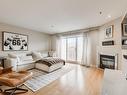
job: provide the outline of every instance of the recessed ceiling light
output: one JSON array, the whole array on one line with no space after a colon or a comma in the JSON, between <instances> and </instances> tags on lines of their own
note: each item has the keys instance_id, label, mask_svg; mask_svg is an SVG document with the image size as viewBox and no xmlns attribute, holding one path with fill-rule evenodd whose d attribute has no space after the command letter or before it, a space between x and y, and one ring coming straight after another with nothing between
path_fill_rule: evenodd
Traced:
<instances>
[{"instance_id":1,"label":"recessed ceiling light","mask_svg":"<svg viewBox=\"0 0 127 95\"><path fill-rule=\"evenodd\" d=\"M111 15L106 16L109 18L111 18Z\"/></svg>"},{"instance_id":2,"label":"recessed ceiling light","mask_svg":"<svg viewBox=\"0 0 127 95\"><path fill-rule=\"evenodd\" d=\"M99 14L101 15L102 13L100 10Z\"/></svg>"}]
</instances>

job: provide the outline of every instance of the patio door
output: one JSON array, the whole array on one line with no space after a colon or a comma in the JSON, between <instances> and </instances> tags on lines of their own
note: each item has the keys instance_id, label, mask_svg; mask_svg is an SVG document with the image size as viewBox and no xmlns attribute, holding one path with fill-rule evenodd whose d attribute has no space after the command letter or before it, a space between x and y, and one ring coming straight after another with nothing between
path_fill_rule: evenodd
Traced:
<instances>
[{"instance_id":1,"label":"patio door","mask_svg":"<svg viewBox=\"0 0 127 95\"><path fill-rule=\"evenodd\" d=\"M62 38L62 44L61 48L62 46L61 51L61 57L67 61L78 62L80 62L82 57L82 53L83 45L82 47L83 43L83 37L81 36L76 36L72 37L66 37Z\"/></svg>"},{"instance_id":2,"label":"patio door","mask_svg":"<svg viewBox=\"0 0 127 95\"><path fill-rule=\"evenodd\" d=\"M76 61L77 57L76 59L77 55L77 44L76 46L77 42L76 44L76 38L71 37L67 39L67 60L70 61Z\"/></svg>"}]
</instances>

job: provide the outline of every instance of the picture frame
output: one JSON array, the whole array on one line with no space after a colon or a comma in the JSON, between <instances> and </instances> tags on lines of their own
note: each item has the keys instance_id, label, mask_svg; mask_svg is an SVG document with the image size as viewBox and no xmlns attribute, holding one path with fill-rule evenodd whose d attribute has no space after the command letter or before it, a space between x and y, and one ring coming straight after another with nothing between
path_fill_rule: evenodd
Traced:
<instances>
[{"instance_id":1,"label":"picture frame","mask_svg":"<svg viewBox=\"0 0 127 95\"><path fill-rule=\"evenodd\" d=\"M27 51L28 49L28 35L27 35L16 33L3 31L2 34L2 50L5 51Z\"/></svg>"},{"instance_id":2,"label":"picture frame","mask_svg":"<svg viewBox=\"0 0 127 95\"><path fill-rule=\"evenodd\" d=\"M126 45L127 47L127 39L123 39L122 41L122 45Z\"/></svg>"},{"instance_id":3,"label":"picture frame","mask_svg":"<svg viewBox=\"0 0 127 95\"><path fill-rule=\"evenodd\" d=\"M127 36L127 24L122 24L122 26L123 36Z\"/></svg>"},{"instance_id":4,"label":"picture frame","mask_svg":"<svg viewBox=\"0 0 127 95\"><path fill-rule=\"evenodd\" d=\"M113 33L114 29L113 30L114 26L112 25L108 27L105 29L105 38L108 39L113 37Z\"/></svg>"}]
</instances>

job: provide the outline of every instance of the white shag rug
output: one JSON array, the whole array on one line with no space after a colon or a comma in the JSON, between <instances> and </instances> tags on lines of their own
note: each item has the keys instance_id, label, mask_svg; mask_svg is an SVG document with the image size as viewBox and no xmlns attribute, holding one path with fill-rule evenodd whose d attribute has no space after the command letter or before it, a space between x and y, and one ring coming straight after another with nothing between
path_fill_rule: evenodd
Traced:
<instances>
[{"instance_id":1,"label":"white shag rug","mask_svg":"<svg viewBox=\"0 0 127 95\"><path fill-rule=\"evenodd\" d=\"M33 72L33 77L31 79L24 83L24 85L25 85L34 92L44 87L45 86L46 86L52 82L59 78L65 74L75 69L76 66L72 64L66 64L66 65L62 67L62 68L50 73L46 73L42 71L35 69L30 70L28 71Z\"/></svg>"}]
</instances>

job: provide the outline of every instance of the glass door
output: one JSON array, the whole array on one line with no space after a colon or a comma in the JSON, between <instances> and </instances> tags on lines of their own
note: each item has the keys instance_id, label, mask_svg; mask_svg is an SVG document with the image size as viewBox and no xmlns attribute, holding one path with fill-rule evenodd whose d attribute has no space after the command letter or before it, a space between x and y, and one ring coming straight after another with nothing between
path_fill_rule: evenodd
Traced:
<instances>
[{"instance_id":1,"label":"glass door","mask_svg":"<svg viewBox=\"0 0 127 95\"><path fill-rule=\"evenodd\" d=\"M76 42L76 38L73 38L71 37L67 39L67 60L70 61L76 61L77 58L76 57L77 53L76 55L77 48L76 45L77 47Z\"/></svg>"},{"instance_id":2,"label":"glass door","mask_svg":"<svg viewBox=\"0 0 127 95\"><path fill-rule=\"evenodd\" d=\"M83 50L83 38L84 37L81 36L77 37L77 62L81 62L82 58Z\"/></svg>"},{"instance_id":3,"label":"glass door","mask_svg":"<svg viewBox=\"0 0 127 95\"><path fill-rule=\"evenodd\" d=\"M67 56L67 46L66 48L67 44L66 41L67 43L67 39L66 38L62 38L61 43L61 58L65 60L67 59L66 54Z\"/></svg>"},{"instance_id":4,"label":"glass door","mask_svg":"<svg viewBox=\"0 0 127 95\"><path fill-rule=\"evenodd\" d=\"M82 58L83 46L83 37L81 36L75 36L73 37L63 37L61 41L61 46L62 44L61 49L61 58L69 62L77 62L75 63L79 62L77 63L81 62Z\"/></svg>"}]
</instances>

